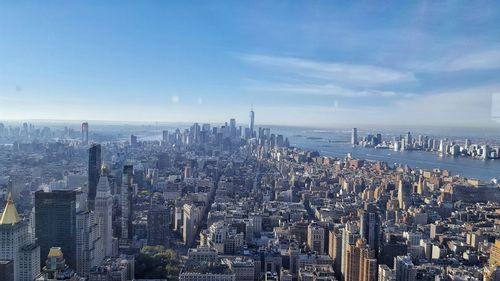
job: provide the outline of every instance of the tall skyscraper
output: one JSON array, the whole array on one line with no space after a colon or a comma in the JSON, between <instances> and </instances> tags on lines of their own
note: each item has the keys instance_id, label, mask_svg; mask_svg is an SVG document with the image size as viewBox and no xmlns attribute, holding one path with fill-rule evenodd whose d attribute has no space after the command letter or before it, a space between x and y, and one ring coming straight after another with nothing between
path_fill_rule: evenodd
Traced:
<instances>
[{"instance_id":1,"label":"tall skyscraper","mask_svg":"<svg viewBox=\"0 0 500 281\"><path fill-rule=\"evenodd\" d=\"M29 220L20 218L13 201L12 196L9 192L7 203L0 219L0 260L10 260L14 263L10 266L6 265L2 267L6 272L1 273L4 275L13 275L15 281L32 281L40 272L40 247L35 242L29 232ZM10 272L13 268L13 274Z\"/></svg>"},{"instance_id":2,"label":"tall skyscraper","mask_svg":"<svg viewBox=\"0 0 500 281\"><path fill-rule=\"evenodd\" d=\"M98 225L99 233L99 237L101 238L104 250L104 256L113 256L112 245L112 203L113 205L112 198L110 188L108 181L108 177L104 175L101 175L97 188L97 193L95 201L95 212L94 216Z\"/></svg>"},{"instance_id":3,"label":"tall skyscraper","mask_svg":"<svg viewBox=\"0 0 500 281\"><path fill-rule=\"evenodd\" d=\"M398 185L398 196L399 208L407 210L411 202L411 199L412 187L410 183L404 180L399 180Z\"/></svg>"},{"instance_id":4,"label":"tall skyscraper","mask_svg":"<svg viewBox=\"0 0 500 281\"><path fill-rule=\"evenodd\" d=\"M250 136L248 137L253 137L255 133L254 132L254 126L255 114L253 110L253 107L252 107L250 112L249 113L249 119L250 117L249 124Z\"/></svg>"},{"instance_id":5,"label":"tall skyscraper","mask_svg":"<svg viewBox=\"0 0 500 281\"><path fill-rule=\"evenodd\" d=\"M35 192L35 230L36 236L40 245L40 253L41 259L39 263L43 263L51 247L60 247L64 251L67 263L71 268L76 268L76 201L77 191L57 190L49 192L39 191Z\"/></svg>"},{"instance_id":6,"label":"tall skyscraper","mask_svg":"<svg viewBox=\"0 0 500 281\"><path fill-rule=\"evenodd\" d=\"M162 133L162 140L164 143L168 143L168 140L169 134L168 130L163 130Z\"/></svg>"},{"instance_id":7,"label":"tall skyscraper","mask_svg":"<svg viewBox=\"0 0 500 281\"><path fill-rule=\"evenodd\" d=\"M81 140L83 145L88 145L88 124L87 122L83 122L81 126Z\"/></svg>"},{"instance_id":8,"label":"tall skyscraper","mask_svg":"<svg viewBox=\"0 0 500 281\"><path fill-rule=\"evenodd\" d=\"M130 145L133 146L137 146L137 136L132 134L130 136Z\"/></svg>"},{"instance_id":9,"label":"tall skyscraper","mask_svg":"<svg viewBox=\"0 0 500 281\"><path fill-rule=\"evenodd\" d=\"M167 247L169 242L170 215L170 210L161 206L156 205L152 205L148 212L147 221L147 233L148 245L154 246L161 245Z\"/></svg>"},{"instance_id":10,"label":"tall skyscraper","mask_svg":"<svg viewBox=\"0 0 500 281\"><path fill-rule=\"evenodd\" d=\"M377 261L373 250L368 248L364 239L358 239L354 245L348 245L347 250L346 257L347 255L346 264L346 272L344 280L347 281L376 281L377 267Z\"/></svg>"},{"instance_id":11,"label":"tall skyscraper","mask_svg":"<svg viewBox=\"0 0 500 281\"><path fill-rule=\"evenodd\" d=\"M230 131L230 135L233 139L236 135L236 130L237 132L236 125L236 120L235 118L231 118L230 121L230 125L229 127Z\"/></svg>"},{"instance_id":12,"label":"tall skyscraper","mask_svg":"<svg viewBox=\"0 0 500 281\"><path fill-rule=\"evenodd\" d=\"M337 228L336 228L329 231L329 249L328 254L333 260L333 268L335 272L337 279L341 279L341 269L342 247L342 231Z\"/></svg>"},{"instance_id":13,"label":"tall skyscraper","mask_svg":"<svg viewBox=\"0 0 500 281\"><path fill-rule=\"evenodd\" d=\"M88 173L88 206L89 210L94 210L94 201L95 201L97 185L99 181L101 170L101 144L93 144L89 149ZM68 255L67 251L64 252Z\"/></svg>"},{"instance_id":14,"label":"tall skyscraper","mask_svg":"<svg viewBox=\"0 0 500 281\"><path fill-rule=\"evenodd\" d=\"M121 206L122 210L121 229L121 240L120 245L124 246L128 245L132 236L132 212L133 178L133 165L125 165L123 169L122 177L121 190Z\"/></svg>"},{"instance_id":15,"label":"tall skyscraper","mask_svg":"<svg viewBox=\"0 0 500 281\"><path fill-rule=\"evenodd\" d=\"M368 245L371 249L375 250L375 253L378 253L380 238L380 220L379 215L374 204L368 204L365 209L362 213L361 217L360 230L361 238L365 239Z\"/></svg>"},{"instance_id":16,"label":"tall skyscraper","mask_svg":"<svg viewBox=\"0 0 500 281\"><path fill-rule=\"evenodd\" d=\"M183 240L186 246L191 246L194 241L197 231L200 220L201 220L202 212L201 208L194 204L184 204L183 209Z\"/></svg>"},{"instance_id":17,"label":"tall skyscraper","mask_svg":"<svg viewBox=\"0 0 500 281\"><path fill-rule=\"evenodd\" d=\"M100 231L99 226L96 222L95 213L84 209L79 209L77 206L76 223L76 267L75 269L80 276L88 277L92 268L99 265L102 261L104 257L104 250L102 240L100 236Z\"/></svg>"},{"instance_id":18,"label":"tall skyscraper","mask_svg":"<svg viewBox=\"0 0 500 281\"><path fill-rule=\"evenodd\" d=\"M344 280L346 276L347 272L347 250L350 245L354 245L356 241L360 238L359 229L359 228L356 223L352 222L348 222L350 223L347 223L344 229L342 229L342 245L341 268L341 274Z\"/></svg>"},{"instance_id":19,"label":"tall skyscraper","mask_svg":"<svg viewBox=\"0 0 500 281\"><path fill-rule=\"evenodd\" d=\"M351 139L351 144L353 145L357 145L358 143L358 135L357 128L353 128L352 130Z\"/></svg>"}]
</instances>

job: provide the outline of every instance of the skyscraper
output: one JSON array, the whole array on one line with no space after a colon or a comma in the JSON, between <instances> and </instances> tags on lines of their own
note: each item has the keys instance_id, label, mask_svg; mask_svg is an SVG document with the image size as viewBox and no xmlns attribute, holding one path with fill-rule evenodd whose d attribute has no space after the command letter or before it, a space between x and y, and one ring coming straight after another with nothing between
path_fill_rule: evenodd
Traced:
<instances>
[{"instance_id":1,"label":"skyscraper","mask_svg":"<svg viewBox=\"0 0 500 281\"><path fill-rule=\"evenodd\" d=\"M195 204L184 204L183 209L183 240L186 246L191 246L194 241L202 214L201 208Z\"/></svg>"},{"instance_id":2,"label":"skyscraper","mask_svg":"<svg viewBox=\"0 0 500 281\"><path fill-rule=\"evenodd\" d=\"M353 145L357 145L358 143L358 137L357 128L353 128L352 130L351 139L351 144Z\"/></svg>"},{"instance_id":3,"label":"skyscraper","mask_svg":"<svg viewBox=\"0 0 500 281\"><path fill-rule=\"evenodd\" d=\"M95 201L97 185L100 177L101 169L101 144L93 144L89 149L88 173L88 206L89 210L94 210L94 201ZM68 255L68 251L64 251L67 255Z\"/></svg>"},{"instance_id":4,"label":"skyscraper","mask_svg":"<svg viewBox=\"0 0 500 281\"><path fill-rule=\"evenodd\" d=\"M60 247L64 251L67 263L71 268L76 268L76 201L77 191L57 190L49 192L39 191L35 192L35 230L36 236L40 245L40 255L42 259L38 262L43 263L51 247Z\"/></svg>"},{"instance_id":5,"label":"skyscraper","mask_svg":"<svg viewBox=\"0 0 500 281\"><path fill-rule=\"evenodd\" d=\"M162 140L164 143L168 143L168 140L169 134L168 130L163 130L162 133Z\"/></svg>"},{"instance_id":6,"label":"skyscraper","mask_svg":"<svg viewBox=\"0 0 500 281\"><path fill-rule=\"evenodd\" d=\"M161 206L157 205L153 205L148 211L147 222L147 233L148 245L154 246L157 245L168 246L169 240L170 216L170 210Z\"/></svg>"},{"instance_id":7,"label":"skyscraper","mask_svg":"<svg viewBox=\"0 0 500 281\"><path fill-rule=\"evenodd\" d=\"M100 237L100 232L98 224L96 222L95 213L84 210L77 210L76 221L76 253L76 270L78 274L84 277L88 276L92 267L100 265L104 256L104 252L102 240Z\"/></svg>"},{"instance_id":8,"label":"skyscraper","mask_svg":"<svg viewBox=\"0 0 500 281\"><path fill-rule=\"evenodd\" d=\"M95 201L95 218L97 223L99 227L99 235L102 241L105 256L113 256L112 245L112 198L108 181L108 177L104 175L101 175L97 188L97 193Z\"/></svg>"},{"instance_id":9,"label":"skyscraper","mask_svg":"<svg viewBox=\"0 0 500 281\"><path fill-rule=\"evenodd\" d=\"M341 267L341 271L343 279L345 280L348 268L347 263L347 250L350 245L354 245L356 241L360 238L359 229L359 228L356 223L352 222L348 222L342 232L342 246Z\"/></svg>"},{"instance_id":10,"label":"skyscraper","mask_svg":"<svg viewBox=\"0 0 500 281\"><path fill-rule=\"evenodd\" d=\"M229 127L230 131L230 135L233 139L236 135L236 120L235 118L231 118L230 121L230 125Z\"/></svg>"},{"instance_id":11,"label":"skyscraper","mask_svg":"<svg viewBox=\"0 0 500 281\"><path fill-rule=\"evenodd\" d=\"M121 240L120 244L125 246L129 243L132 236L132 212L133 178L133 165L125 165L123 169L122 177L121 190L121 206L122 210L121 229Z\"/></svg>"},{"instance_id":12,"label":"skyscraper","mask_svg":"<svg viewBox=\"0 0 500 281\"><path fill-rule=\"evenodd\" d=\"M341 278L340 273L341 275L341 268L342 246L342 231L337 228L336 228L329 231L329 249L328 254L333 260L333 268L335 272L337 278L340 280Z\"/></svg>"},{"instance_id":13,"label":"skyscraper","mask_svg":"<svg viewBox=\"0 0 500 281\"><path fill-rule=\"evenodd\" d=\"M375 250L375 253L378 253L380 237L380 219L375 206L372 204L368 204L364 211L363 211L361 216L360 231L361 237L366 240L367 244L371 249Z\"/></svg>"},{"instance_id":14,"label":"skyscraper","mask_svg":"<svg viewBox=\"0 0 500 281\"><path fill-rule=\"evenodd\" d=\"M254 124L255 114L253 110L253 107L252 107L250 112L249 113L249 119L250 117L249 124L250 136L248 137L253 137L254 135Z\"/></svg>"},{"instance_id":15,"label":"skyscraper","mask_svg":"<svg viewBox=\"0 0 500 281\"><path fill-rule=\"evenodd\" d=\"M20 281L31 281L40 273L40 247L35 242L29 232L29 223L27 219L22 219L19 215L14 204L11 193L9 193L7 203L0 219L0 260L11 260L13 263L13 280ZM7 272L9 267L5 265L5 270L2 274L7 275L11 275L12 272Z\"/></svg>"},{"instance_id":16,"label":"skyscraper","mask_svg":"<svg viewBox=\"0 0 500 281\"><path fill-rule=\"evenodd\" d=\"M411 198L412 188L411 184L405 180L399 180L398 185L398 196L399 208L404 209L408 209L409 206L411 202Z\"/></svg>"},{"instance_id":17,"label":"skyscraper","mask_svg":"<svg viewBox=\"0 0 500 281\"><path fill-rule=\"evenodd\" d=\"M88 124L87 122L83 122L81 128L81 140L83 145L88 145Z\"/></svg>"},{"instance_id":18,"label":"skyscraper","mask_svg":"<svg viewBox=\"0 0 500 281\"><path fill-rule=\"evenodd\" d=\"M376 281L377 267L377 261L375 258L374 251L368 248L364 239L358 239L354 245L348 245L346 255L346 272L344 280L347 281Z\"/></svg>"}]
</instances>

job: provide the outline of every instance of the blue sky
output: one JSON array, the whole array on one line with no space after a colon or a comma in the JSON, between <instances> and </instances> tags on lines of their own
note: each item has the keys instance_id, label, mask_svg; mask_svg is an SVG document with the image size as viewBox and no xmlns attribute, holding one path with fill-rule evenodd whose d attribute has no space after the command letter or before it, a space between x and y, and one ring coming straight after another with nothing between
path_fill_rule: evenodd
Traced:
<instances>
[{"instance_id":1,"label":"blue sky","mask_svg":"<svg viewBox=\"0 0 500 281\"><path fill-rule=\"evenodd\" d=\"M435 124L491 126L492 107L492 96L500 92L500 3L493 1L404 1L391 3L387 1L53 1L1 1L0 6L0 119L37 119L198 122L221 122L232 117L243 123L247 123L249 107L253 104L257 123L266 124L331 127L348 124Z\"/></svg>"}]
</instances>

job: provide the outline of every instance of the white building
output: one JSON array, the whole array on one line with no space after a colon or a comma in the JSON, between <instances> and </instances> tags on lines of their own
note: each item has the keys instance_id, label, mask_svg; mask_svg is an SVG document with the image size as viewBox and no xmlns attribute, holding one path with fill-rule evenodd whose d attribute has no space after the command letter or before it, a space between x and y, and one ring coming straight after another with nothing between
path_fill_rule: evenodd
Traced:
<instances>
[{"instance_id":1,"label":"white building","mask_svg":"<svg viewBox=\"0 0 500 281\"><path fill-rule=\"evenodd\" d=\"M112 197L108 180L107 176L101 175L97 188L97 192L95 202L95 218L98 225L99 231L99 235L102 241L105 256L113 256L112 237Z\"/></svg>"},{"instance_id":2,"label":"white building","mask_svg":"<svg viewBox=\"0 0 500 281\"><path fill-rule=\"evenodd\" d=\"M40 272L40 247L36 245L29 231L29 221L20 217L15 207L11 194L9 194L6 206L0 219L0 260L12 260L14 264L14 279L21 281L32 281Z\"/></svg>"}]
</instances>

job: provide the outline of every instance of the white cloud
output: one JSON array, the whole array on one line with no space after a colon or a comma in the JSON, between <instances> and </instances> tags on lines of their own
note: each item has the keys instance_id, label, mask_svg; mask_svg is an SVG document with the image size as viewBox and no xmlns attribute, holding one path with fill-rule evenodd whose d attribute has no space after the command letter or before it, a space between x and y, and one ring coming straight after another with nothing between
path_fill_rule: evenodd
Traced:
<instances>
[{"instance_id":1,"label":"white cloud","mask_svg":"<svg viewBox=\"0 0 500 281\"><path fill-rule=\"evenodd\" d=\"M409 64L408 68L412 69L416 72L430 72L428 73L441 72L467 71L500 69L500 50L496 49L489 49L485 50L476 50L465 52L459 50L454 52L450 50L450 54L446 55L442 57L427 61L414 62Z\"/></svg>"},{"instance_id":2,"label":"white cloud","mask_svg":"<svg viewBox=\"0 0 500 281\"><path fill-rule=\"evenodd\" d=\"M381 67L369 65L352 64L342 63L322 62L311 60L292 57L276 56L250 54L241 56L242 59L253 64L266 66L275 68L279 71L294 75L301 77L306 77L331 81L338 81L350 83L355 83L360 86L384 84L416 80L412 73Z\"/></svg>"},{"instance_id":3,"label":"white cloud","mask_svg":"<svg viewBox=\"0 0 500 281\"><path fill-rule=\"evenodd\" d=\"M176 95L175 95L171 97L171 102L174 104L178 104L180 101L180 97Z\"/></svg>"},{"instance_id":4,"label":"white cloud","mask_svg":"<svg viewBox=\"0 0 500 281\"><path fill-rule=\"evenodd\" d=\"M395 102L394 108L391 112L393 117L397 119L396 121L405 123L430 124L447 124L477 126L485 126L491 124L492 96L493 93L500 91L500 85L494 86L480 87L461 90L429 93L414 99Z\"/></svg>"},{"instance_id":5,"label":"white cloud","mask_svg":"<svg viewBox=\"0 0 500 281\"><path fill-rule=\"evenodd\" d=\"M500 68L500 50L491 50L487 51L473 53L470 53L452 60L448 63L447 70L453 71L468 70L483 70L496 69Z\"/></svg>"},{"instance_id":6,"label":"white cloud","mask_svg":"<svg viewBox=\"0 0 500 281\"><path fill-rule=\"evenodd\" d=\"M252 88L252 90L273 93L300 95L334 96L343 97L394 97L398 96L407 98L415 95L408 93L399 93L391 91L384 91L371 89L361 90L353 90L332 84L319 84L289 83L283 83L261 82L253 80L249 80Z\"/></svg>"}]
</instances>

